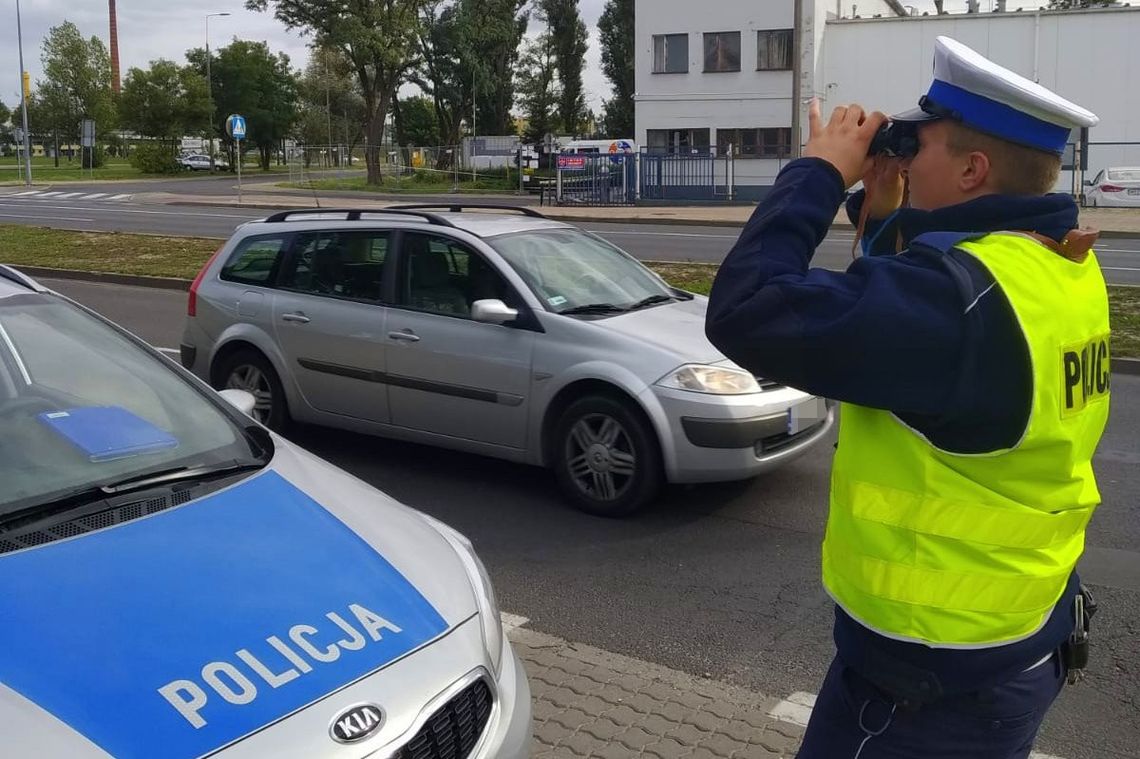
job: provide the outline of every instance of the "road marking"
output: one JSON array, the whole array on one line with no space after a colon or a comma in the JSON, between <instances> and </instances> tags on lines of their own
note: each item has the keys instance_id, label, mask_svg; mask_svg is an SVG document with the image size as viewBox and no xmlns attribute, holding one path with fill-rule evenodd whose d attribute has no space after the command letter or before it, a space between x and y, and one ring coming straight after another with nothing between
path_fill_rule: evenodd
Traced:
<instances>
[{"instance_id":1,"label":"road marking","mask_svg":"<svg viewBox=\"0 0 1140 759\"><path fill-rule=\"evenodd\" d=\"M108 197L107 200L114 201L119 200L123 200L131 198L133 196L130 194L119 194Z\"/></svg>"},{"instance_id":2,"label":"road marking","mask_svg":"<svg viewBox=\"0 0 1140 759\"><path fill-rule=\"evenodd\" d=\"M78 192L65 192L65 193L58 195L57 199L69 199L78 197L84 193Z\"/></svg>"},{"instance_id":3,"label":"road marking","mask_svg":"<svg viewBox=\"0 0 1140 759\"><path fill-rule=\"evenodd\" d=\"M23 191L25 192L11 193L7 195L10 197L18 197L35 196L40 195L41 191Z\"/></svg>"},{"instance_id":4,"label":"road marking","mask_svg":"<svg viewBox=\"0 0 1140 759\"><path fill-rule=\"evenodd\" d=\"M82 199L87 200L92 200L103 197L107 195L106 193L94 193L90 194L84 195Z\"/></svg>"},{"instance_id":5,"label":"road marking","mask_svg":"<svg viewBox=\"0 0 1140 759\"><path fill-rule=\"evenodd\" d=\"M42 193L39 197L43 198L54 197L62 195L64 193L57 191L52 192L48 192Z\"/></svg>"},{"instance_id":6,"label":"road marking","mask_svg":"<svg viewBox=\"0 0 1140 759\"><path fill-rule=\"evenodd\" d=\"M73 205L60 206L36 203L21 202L0 203L0 207L19 208L31 207L40 208L51 208L67 210L83 210L119 214L163 215L185 217L222 218L253 220L264 218L268 213L260 215L245 215L202 213L163 211L153 211L123 208L112 208L106 205L100 205L88 207Z\"/></svg>"},{"instance_id":7,"label":"road marking","mask_svg":"<svg viewBox=\"0 0 1140 759\"><path fill-rule=\"evenodd\" d=\"M600 236L639 236L662 237L706 238L725 239L737 239L740 235L722 235L691 233L657 232L619 231L597 230L589 230Z\"/></svg>"},{"instance_id":8,"label":"road marking","mask_svg":"<svg viewBox=\"0 0 1140 759\"><path fill-rule=\"evenodd\" d=\"M1105 267L1101 266L1102 271L1119 271L1136 272L1140 272L1140 268L1116 267Z\"/></svg>"},{"instance_id":9,"label":"road marking","mask_svg":"<svg viewBox=\"0 0 1140 759\"><path fill-rule=\"evenodd\" d=\"M53 216L42 216L32 215L24 213L20 214L10 214L0 213L0 218L25 219L31 219L51 221L71 221L89 223L94 223L96 219L90 218Z\"/></svg>"},{"instance_id":10,"label":"road marking","mask_svg":"<svg viewBox=\"0 0 1140 759\"><path fill-rule=\"evenodd\" d=\"M524 626L530 622L528 618L503 612L500 615L503 628L505 634Z\"/></svg>"},{"instance_id":11,"label":"road marking","mask_svg":"<svg viewBox=\"0 0 1140 759\"><path fill-rule=\"evenodd\" d=\"M778 720L802 727L806 727L817 699L815 694L800 691L793 693L785 699L781 701L768 712L768 716ZM1063 758L1038 752L1031 752L1028 759L1061 759Z\"/></svg>"}]
</instances>

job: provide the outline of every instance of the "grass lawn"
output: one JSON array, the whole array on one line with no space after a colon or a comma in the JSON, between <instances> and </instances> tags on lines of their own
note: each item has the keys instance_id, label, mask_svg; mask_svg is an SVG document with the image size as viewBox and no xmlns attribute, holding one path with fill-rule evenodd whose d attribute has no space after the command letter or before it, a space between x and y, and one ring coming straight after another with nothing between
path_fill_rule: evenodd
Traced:
<instances>
[{"instance_id":1,"label":"grass lawn","mask_svg":"<svg viewBox=\"0 0 1140 759\"><path fill-rule=\"evenodd\" d=\"M77 232L16 225L0 225L0 262L7 264L192 279L205 261L219 247L219 241L209 239L106 233ZM1140 287L1109 286L1109 295L1113 333L1113 354L1118 357L1140 357ZM679 263L653 263L652 267L674 286L707 295L717 268L715 264Z\"/></svg>"},{"instance_id":2,"label":"grass lawn","mask_svg":"<svg viewBox=\"0 0 1140 759\"><path fill-rule=\"evenodd\" d=\"M132 180L154 178L168 179L182 177L204 177L206 173L184 172L176 175L146 174L136 169L125 160L109 158L104 166L93 171L81 168L81 163L78 157L70 162L61 157L58 168L54 163L54 158L34 157L32 163L32 178L35 185L72 181L79 182L97 180ZM23 179L14 156L0 157L0 185L22 184ZM288 166L271 166L270 171L264 172L248 158L243 165L243 174L288 173Z\"/></svg>"}]
</instances>

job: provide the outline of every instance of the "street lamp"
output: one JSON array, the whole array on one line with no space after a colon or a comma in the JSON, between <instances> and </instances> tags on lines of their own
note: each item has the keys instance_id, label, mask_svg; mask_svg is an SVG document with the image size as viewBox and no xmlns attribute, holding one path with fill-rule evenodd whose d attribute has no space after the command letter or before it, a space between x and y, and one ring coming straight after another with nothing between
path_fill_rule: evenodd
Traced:
<instances>
[{"instance_id":1,"label":"street lamp","mask_svg":"<svg viewBox=\"0 0 1140 759\"><path fill-rule=\"evenodd\" d=\"M230 11L205 14L206 74L208 89L209 111L209 148L211 173L215 168L214 145L215 110L212 94L211 59L209 40L209 18L231 16ZM238 158L240 162L240 147Z\"/></svg>"},{"instance_id":2,"label":"street lamp","mask_svg":"<svg viewBox=\"0 0 1140 759\"><path fill-rule=\"evenodd\" d=\"M23 135L23 143L25 154L25 185L30 187L32 183L31 166L31 154L30 137L28 129L27 100L27 89L24 84L24 66L22 54L22 31L19 0L16 0L17 24L19 56Z\"/></svg>"}]
</instances>

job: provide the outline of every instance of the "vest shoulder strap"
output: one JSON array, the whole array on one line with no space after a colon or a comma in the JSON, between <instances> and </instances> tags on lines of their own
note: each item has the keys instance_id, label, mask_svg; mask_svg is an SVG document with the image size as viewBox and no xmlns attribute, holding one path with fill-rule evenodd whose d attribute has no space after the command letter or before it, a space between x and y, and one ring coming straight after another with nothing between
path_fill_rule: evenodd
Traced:
<instances>
[{"instance_id":1,"label":"vest shoulder strap","mask_svg":"<svg viewBox=\"0 0 1140 759\"><path fill-rule=\"evenodd\" d=\"M960 232L939 231L922 233L911 240L911 247L920 246L935 250L940 253L945 254L962 242L981 238L991 233L988 232Z\"/></svg>"}]
</instances>

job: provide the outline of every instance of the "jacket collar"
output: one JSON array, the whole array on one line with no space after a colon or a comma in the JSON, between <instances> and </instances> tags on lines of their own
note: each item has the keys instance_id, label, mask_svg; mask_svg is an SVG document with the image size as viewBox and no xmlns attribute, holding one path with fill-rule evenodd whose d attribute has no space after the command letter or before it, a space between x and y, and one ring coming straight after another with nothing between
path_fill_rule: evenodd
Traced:
<instances>
[{"instance_id":1,"label":"jacket collar","mask_svg":"<svg viewBox=\"0 0 1140 759\"><path fill-rule=\"evenodd\" d=\"M989 195L959 204L930 211L908 208L899 209L897 219L905 248L917 236L926 232L941 231L979 232L1024 231L1043 235L1059 242L1072 230L1078 227L1078 208L1071 196L1056 193L1042 196Z\"/></svg>"}]
</instances>

